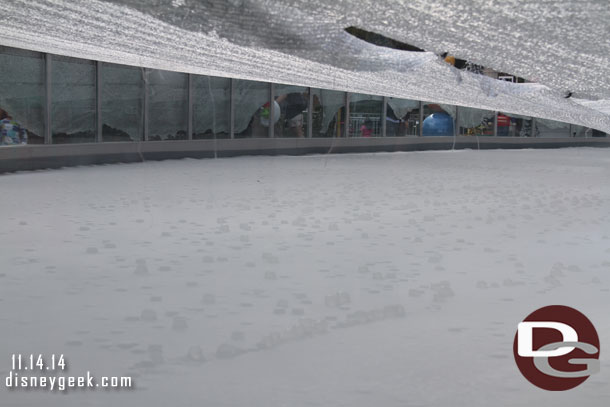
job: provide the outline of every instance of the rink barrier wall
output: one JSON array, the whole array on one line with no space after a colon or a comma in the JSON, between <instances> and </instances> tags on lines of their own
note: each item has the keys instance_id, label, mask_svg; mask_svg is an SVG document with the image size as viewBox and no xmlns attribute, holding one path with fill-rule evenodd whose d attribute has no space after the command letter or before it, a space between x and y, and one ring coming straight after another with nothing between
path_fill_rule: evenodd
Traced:
<instances>
[{"instance_id":1,"label":"rink barrier wall","mask_svg":"<svg viewBox=\"0 0 610 407\"><path fill-rule=\"evenodd\" d=\"M539 133L538 118L517 117L513 134L504 134L498 130L499 112L456 106L451 129L440 132L448 136L436 136L435 130L429 127L431 138L424 134L425 118L442 108L436 103L270 83L189 74L84 60L0 46L0 105L31 133L27 145L0 146L0 173L84 165L137 162L169 159L227 157L246 155L289 155L465 149L516 149L520 148L605 147L610 145L608 135L596 130L561 122L552 123L555 127L545 134ZM261 108L270 104L268 115L274 118L276 96L297 92L309 95L306 112L301 112L303 137L289 136L276 130L277 125L264 127ZM405 103L406 115L399 121L405 125L401 137L395 136L401 131L389 115L391 98ZM479 115L478 125L471 129L463 123L469 113ZM369 119L372 137L363 136L362 126ZM317 102L315 120L313 110L315 96ZM482 135L473 135L470 130L480 131ZM112 127L107 122L120 121Z\"/></svg>"},{"instance_id":2,"label":"rink barrier wall","mask_svg":"<svg viewBox=\"0 0 610 407\"><path fill-rule=\"evenodd\" d=\"M7 148L0 148L0 173L59 168L63 167L166 160L167 159L231 157L253 155L293 155L346 153L417 151L463 149L483 150L490 149L511 149L585 147L610 147L610 140L606 138L586 138L575 139L488 137L457 136L459 137L433 137L427 138L413 137L357 138L310 138L292 139L288 138L258 139L235 139L133 142L129 143L121 142L49 145L29 145Z\"/></svg>"}]
</instances>

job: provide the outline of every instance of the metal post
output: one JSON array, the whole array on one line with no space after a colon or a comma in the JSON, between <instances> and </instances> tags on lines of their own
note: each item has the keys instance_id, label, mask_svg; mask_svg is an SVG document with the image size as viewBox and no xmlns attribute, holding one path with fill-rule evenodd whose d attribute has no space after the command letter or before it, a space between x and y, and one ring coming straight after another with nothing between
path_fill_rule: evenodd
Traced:
<instances>
[{"instance_id":1,"label":"metal post","mask_svg":"<svg viewBox=\"0 0 610 407\"><path fill-rule=\"evenodd\" d=\"M235 138L235 130L234 126L235 112L235 79L231 78L230 81L230 98L229 96L230 102L229 116L230 125L229 123L230 128L229 132L230 134L230 138L233 139Z\"/></svg>"},{"instance_id":2,"label":"metal post","mask_svg":"<svg viewBox=\"0 0 610 407\"><path fill-rule=\"evenodd\" d=\"M146 67L142 69L143 81L143 108L142 106L143 112L143 125L144 131L143 138L144 142L149 140L149 124L148 117L149 105L148 82L148 77L149 71Z\"/></svg>"},{"instance_id":3,"label":"metal post","mask_svg":"<svg viewBox=\"0 0 610 407\"><path fill-rule=\"evenodd\" d=\"M350 94L349 92L345 92L345 119L343 133L344 133L344 137L347 138L349 137L349 131L350 111Z\"/></svg>"},{"instance_id":4,"label":"metal post","mask_svg":"<svg viewBox=\"0 0 610 407\"><path fill-rule=\"evenodd\" d=\"M454 137L456 137L460 135L459 130L459 106L456 105L456 110L455 117L453 121L454 127Z\"/></svg>"},{"instance_id":5,"label":"metal post","mask_svg":"<svg viewBox=\"0 0 610 407\"><path fill-rule=\"evenodd\" d=\"M52 77L52 55L48 53L45 53L45 127L44 144L52 144Z\"/></svg>"},{"instance_id":6,"label":"metal post","mask_svg":"<svg viewBox=\"0 0 610 407\"><path fill-rule=\"evenodd\" d=\"M102 74L103 64L101 61L97 61L96 64L96 122L97 126L96 135L96 142L103 142L103 132L102 109L102 91L103 81Z\"/></svg>"},{"instance_id":7,"label":"metal post","mask_svg":"<svg viewBox=\"0 0 610 407\"><path fill-rule=\"evenodd\" d=\"M269 113L269 118L268 137L270 138L274 138L274 131L275 103L275 90L274 83L270 83L269 86L269 102L270 106Z\"/></svg>"},{"instance_id":8,"label":"metal post","mask_svg":"<svg viewBox=\"0 0 610 407\"><path fill-rule=\"evenodd\" d=\"M493 130L493 136L496 137L497 137L498 131L497 133L498 127L498 111L494 112Z\"/></svg>"},{"instance_id":9,"label":"metal post","mask_svg":"<svg viewBox=\"0 0 610 407\"><path fill-rule=\"evenodd\" d=\"M381 134L382 137L386 137L387 127L387 109L388 97L383 97L382 107L382 111Z\"/></svg>"},{"instance_id":10,"label":"metal post","mask_svg":"<svg viewBox=\"0 0 610 407\"><path fill-rule=\"evenodd\" d=\"M193 80L193 76L190 72L188 75L188 91L187 89L188 94L187 99L188 99L187 128L187 140L192 140L193 138Z\"/></svg>"},{"instance_id":11,"label":"metal post","mask_svg":"<svg viewBox=\"0 0 610 407\"><path fill-rule=\"evenodd\" d=\"M420 101L419 104L419 123L418 136L421 137L423 136L423 131L424 111L424 105L423 101Z\"/></svg>"},{"instance_id":12,"label":"metal post","mask_svg":"<svg viewBox=\"0 0 610 407\"><path fill-rule=\"evenodd\" d=\"M531 119L531 137L537 137L536 130L536 119L537 118L533 117Z\"/></svg>"},{"instance_id":13,"label":"metal post","mask_svg":"<svg viewBox=\"0 0 610 407\"><path fill-rule=\"evenodd\" d=\"M313 104L314 100L313 95L313 91L311 87L309 87L308 90L308 103L307 124L307 138L312 138L313 134Z\"/></svg>"}]
</instances>

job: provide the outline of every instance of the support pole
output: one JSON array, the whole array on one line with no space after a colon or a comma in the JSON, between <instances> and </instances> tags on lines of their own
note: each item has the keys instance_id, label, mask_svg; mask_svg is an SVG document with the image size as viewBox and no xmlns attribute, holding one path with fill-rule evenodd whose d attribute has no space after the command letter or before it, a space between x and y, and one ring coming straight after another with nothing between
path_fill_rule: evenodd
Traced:
<instances>
[{"instance_id":1,"label":"support pole","mask_svg":"<svg viewBox=\"0 0 610 407\"><path fill-rule=\"evenodd\" d=\"M314 104L313 90L310 86L308 89L308 102L307 123L307 138L312 138L313 136L313 102Z\"/></svg>"},{"instance_id":2,"label":"support pole","mask_svg":"<svg viewBox=\"0 0 610 407\"><path fill-rule=\"evenodd\" d=\"M270 105L269 114L269 118L268 137L270 138L274 138L274 128L275 122L274 124L275 110L275 88L273 83L269 83L269 101Z\"/></svg>"},{"instance_id":3,"label":"support pole","mask_svg":"<svg viewBox=\"0 0 610 407\"><path fill-rule=\"evenodd\" d=\"M350 111L349 107L350 103L350 94L349 92L345 92L345 119L343 133L344 133L344 137L347 138L349 137L349 131Z\"/></svg>"},{"instance_id":4,"label":"support pole","mask_svg":"<svg viewBox=\"0 0 610 407\"><path fill-rule=\"evenodd\" d=\"M44 144L52 144L52 55L46 52L45 57L45 108L45 125Z\"/></svg>"},{"instance_id":5,"label":"support pole","mask_svg":"<svg viewBox=\"0 0 610 407\"><path fill-rule=\"evenodd\" d=\"M149 71L146 67L142 69L143 83L143 131L144 129L143 140L145 141L149 141L149 122L148 118L149 114L149 104L148 79Z\"/></svg>"},{"instance_id":6,"label":"support pole","mask_svg":"<svg viewBox=\"0 0 610 407\"><path fill-rule=\"evenodd\" d=\"M460 135L459 130L459 106L456 105L456 112L455 117L453 121L454 125L454 137L456 137Z\"/></svg>"},{"instance_id":7,"label":"support pole","mask_svg":"<svg viewBox=\"0 0 610 407\"><path fill-rule=\"evenodd\" d=\"M190 72L188 75L188 91L187 89L188 94L187 99L188 97L187 129L187 139L192 141L193 137L193 99L194 101L193 92L193 76Z\"/></svg>"},{"instance_id":8,"label":"support pole","mask_svg":"<svg viewBox=\"0 0 610 407\"><path fill-rule=\"evenodd\" d=\"M418 136L421 137L423 136L423 131L424 111L424 105L423 101L420 101L419 104L419 123Z\"/></svg>"},{"instance_id":9,"label":"support pole","mask_svg":"<svg viewBox=\"0 0 610 407\"><path fill-rule=\"evenodd\" d=\"M387 109L388 97L383 96L383 100L382 105L381 131L381 135L382 137L386 137L387 127Z\"/></svg>"},{"instance_id":10,"label":"support pole","mask_svg":"<svg viewBox=\"0 0 610 407\"><path fill-rule=\"evenodd\" d=\"M102 99L103 79L102 72L103 66L103 62L97 60L96 65L96 126L97 124L96 133L96 142L100 143L103 142L103 130L102 107Z\"/></svg>"},{"instance_id":11,"label":"support pole","mask_svg":"<svg viewBox=\"0 0 610 407\"><path fill-rule=\"evenodd\" d=\"M230 129L230 136L229 134L230 139L234 139L235 137L234 118L235 120L235 79L230 78L230 103L229 116L230 125L229 123Z\"/></svg>"},{"instance_id":12,"label":"support pole","mask_svg":"<svg viewBox=\"0 0 610 407\"><path fill-rule=\"evenodd\" d=\"M534 117L532 117L531 122L531 137L537 137L536 126L536 118Z\"/></svg>"}]
</instances>

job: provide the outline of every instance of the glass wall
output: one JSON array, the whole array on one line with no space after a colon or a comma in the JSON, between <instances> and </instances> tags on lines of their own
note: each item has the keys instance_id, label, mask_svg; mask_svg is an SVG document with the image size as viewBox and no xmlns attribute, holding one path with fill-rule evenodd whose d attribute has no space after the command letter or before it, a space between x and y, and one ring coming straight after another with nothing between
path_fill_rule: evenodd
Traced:
<instances>
[{"instance_id":1,"label":"glass wall","mask_svg":"<svg viewBox=\"0 0 610 407\"><path fill-rule=\"evenodd\" d=\"M319 89L312 89L314 101L313 106L312 137L344 137L345 118L346 114L345 109L345 92Z\"/></svg>"},{"instance_id":2,"label":"glass wall","mask_svg":"<svg viewBox=\"0 0 610 407\"><path fill-rule=\"evenodd\" d=\"M234 96L235 116L234 128L236 138L261 138L268 137L270 122L277 123L280 117L279 103L275 102L274 117L270 121L271 110L269 101L270 95L270 84L268 83L243 80L234 80Z\"/></svg>"},{"instance_id":3,"label":"glass wall","mask_svg":"<svg viewBox=\"0 0 610 407\"><path fill-rule=\"evenodd\" d=\"M386 116L386 137L419 136L421 123L420 122L420 105L419 101L389 97Z\"/></svg>"},{"instance_id":4,"label":"glass wall","mask_svg":"<svg viewBox=\"0 0 610 407\"><path fill-rule=\"evenodd\" d=\"M52 90L51 127L53 142L58 144L67 143L83 143L96 142L96 68L93 61L57 56L53 56L51 73L52 83Z\"/></svg>"},{"instance_id":5,"label":"glass wall","mask_svg":"<svg viewBox=\"0 0 610 407\"><path fill-rule=\"evenodd\" d=\"M231 88L230 79L205 76L193 75L193 139L203 139L226 138L230 138L230 108Z\"/></svg>"},{"instance_id":6,"label":"glass wall","mask_svg":"<svg viewBox=\"0 0 610 407\"><path fill-rule=\"evenodd\" d=\"M537 118L535 121L535 125L536 137L547 138L567 138L572 137L570 125L571 124L559 122L551 120Z\"/></svg>"},{"instance_id":7,"label":"glass wall","mask_svg":"<svg viewBox=\"0 0 610 407\"><path fill-rule=\"evenodd\" d=\"M449 105L424 102L423 106L424 114L424 119L422 127L422 136L454 136L454 120L456 113L456 107Z\"/></svg>"},{"instance_id":8,"label":"glass wall","mask_svg":"<svg viewBox=\"0 0 610 407\"><path fill-rule=\"evenodd\" d=\"M494 111L485 110L460 106L458 109L457 118L457 123L458 135L469 136L494 136ZM498 135L508 136L510 120L509 118L507 122L503 122L507 127L500 126L500 120L498 123ZM506 130L506 134L500 132Z\"/></svg>"},{"instance_id":9,"label":"glass wall","mask_svg":"<svg viewBox=\"0 0 610 407\"><path fill-rule=\"evenodd\" d=\"M382 132L383 102L383 97L355 93L351 93L349 99L350 104L349 113L349 137L382 137Z\"/></svg>"},{"instance_id":10,"label":"glass wall","mask_svg":"<svg viewBox=\"0 0 610 407\"><path fill-rule=\"evenodd\" d=\"M149 102L148 122L149 140L153 141L168 140L187 140L188 116L188 74L158 70L149 70L146 74L148 78L148 93Z\"/></svg>"},{"instance_id":11,"label":"glass wall","mask_svg":"<svg viewBox=\"0 0 610 407\"><path fill-rule=\"evenodd\" d=\"M384 97L361 94L349 94L348 100L345 92L281 84L195 75L181 73L104 63L52 55L47 62L44 54L0 46L0 145L12 145L45 143L45 134L50 134L52 143L85 143L98 141L98 129L104 142L153 140L188 140L191 127L193 139L230 138L232 129L235 138L265 138L272 135L279 138L324 137L365 137L448 136L458 135L491 136L495 134L500 137L540 137L547 138L606 137L603 132L567 123L493 111L389 97L384 109ZM192 102L192 115L189 115L189 102Z\"/></svg>"},{"instance_id":12,"label":"glass wall","mask_svg":"<svg viewBox=\"0 0 610 407\"><path fill-rule=\"evenodd\" d=\"M142 68L103 63L101 68L102 96L102 138L104 142L129 141L138 141L143 139L143 105L144 89L143 72Z\"/></svg>"},{"instance_id":13,"label":"glass wall","mask_svg":"<svg viewBox=\"0 0 610 407\"><path fill-rule=\"evenodd\" d=\"M274 133L275 137L288 137L299 138L306 137L307 133L307 122L309 98L309 88L289 85L278 84L274 86L275 100L278 104L280 112L280 117L274 128Z\"/></svg>"},{"instance_id":14,"label":"glass wall","mask_svg":"<svg viewBox=\"0 0 610 407\"><path fill-rule=\"evenodd\" d=\"M39 144L44 143L44 114L45 92L44 80L45 72L45 63L42 54L0 46L0 123L2 134L0 141L0 145Z\"/></svg>"}]
</instances>

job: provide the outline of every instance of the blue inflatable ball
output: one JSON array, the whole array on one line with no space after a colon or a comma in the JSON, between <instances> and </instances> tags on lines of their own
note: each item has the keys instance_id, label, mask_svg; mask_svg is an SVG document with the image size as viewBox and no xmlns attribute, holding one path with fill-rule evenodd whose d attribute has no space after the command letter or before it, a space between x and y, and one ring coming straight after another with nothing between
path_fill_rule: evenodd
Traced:
<instances>
[{"instance_id":1,"label":"blue inflatable ball","mask_svg":"<svg viewBox=\"0 0 610 407\"><path fill-rule=\"evenodd\" d=\"M453 128L453 118L449 114L445 113L433 113L424 120L423 125L423 136L448 136L452 137L454 135Z\"/></svg>"}]
</instances>

